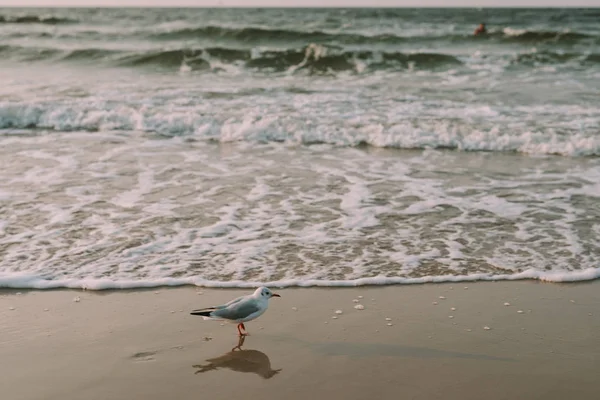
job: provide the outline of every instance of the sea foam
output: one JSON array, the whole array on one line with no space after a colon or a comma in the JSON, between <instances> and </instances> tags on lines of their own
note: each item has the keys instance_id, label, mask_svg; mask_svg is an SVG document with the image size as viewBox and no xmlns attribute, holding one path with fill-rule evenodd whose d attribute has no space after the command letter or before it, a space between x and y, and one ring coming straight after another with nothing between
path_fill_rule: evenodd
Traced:
<instances>
[{"instance_id":1,"label":"sea foam","mask_svg":"<svg viewBox=\"0 0 600 400\"><path fill-rule=\"evenodd\" d=\"M195 278L166 278L150 280L122 280L100 279L57 279L49 280L39 276L24 274L14 274L10 276L0 276L0 287L24 289L52 289L63 288L93 290L126 289L134 289L189 285L210 288L253 288L263 286L284 288L289 287L348 287L390 285L488 281L536 280L553 283L586 281L600 278L600 268L590 268L582 271L548 272L533 270L528 270L520 273L509 275L478 274L459 276L452 275L440 276L429 276L417 278L381 277L362 278L351 280L303 280L293 279L265 282L243 281L213 281Z\"/></svg>"}]
</instances>

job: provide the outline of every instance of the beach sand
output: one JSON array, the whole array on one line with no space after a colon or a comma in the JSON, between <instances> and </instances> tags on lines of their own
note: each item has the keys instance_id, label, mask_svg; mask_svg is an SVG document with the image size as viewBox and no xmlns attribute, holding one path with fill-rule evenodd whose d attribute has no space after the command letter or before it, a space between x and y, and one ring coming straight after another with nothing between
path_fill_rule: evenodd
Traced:
<instances>
[{"instance_id":1,"label":"beach sand","mask_svg":"<svg viewBox=\"0 0 600 400\"><path fill-rule=\"evenodd\" d=\"M189 310L221 303L251 290L209 289L188 287L130 291L0 291L0 388L3 400L235 399L298 399L321 398L358 399L596 399L600 390L597 361L600 357L600 282L564 284L516 281L345 288L275 289L283 298L271 300L270 308L260 319L246 324L249 334L240 350L231 351L239 343L235 326L191 316ZM363 310L354 309L356 299L364 306Z\"/></svg>"}]
</instances>

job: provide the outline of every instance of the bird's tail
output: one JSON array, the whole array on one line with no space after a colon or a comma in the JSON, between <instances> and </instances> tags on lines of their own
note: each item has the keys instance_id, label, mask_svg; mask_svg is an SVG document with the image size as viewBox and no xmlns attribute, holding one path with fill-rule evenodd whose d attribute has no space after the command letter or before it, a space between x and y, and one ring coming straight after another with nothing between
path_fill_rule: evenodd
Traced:
<instances>
[{"instance_id":1,"label":"bird's tail","mask_svg":"<svg viewBox=\"0 0 600 400\"><path fill-rule=\"evenodd\" d=\"M211 314L216 309L212 308L207 308L209 309L201 309L192 311L190 314L193 315L205 317L211 317L210 313Z\"/></svg>"}]
</instances>

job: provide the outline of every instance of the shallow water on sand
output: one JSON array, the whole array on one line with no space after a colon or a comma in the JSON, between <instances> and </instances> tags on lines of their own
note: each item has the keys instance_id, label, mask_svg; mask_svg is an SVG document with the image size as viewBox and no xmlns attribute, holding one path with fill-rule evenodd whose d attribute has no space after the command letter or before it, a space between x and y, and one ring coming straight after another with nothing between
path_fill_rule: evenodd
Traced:
<instances>
[{"instance_id":1,"label":"shallow water on sand","mask_svg":"<svg viewBox=\"0 0 600 400\"><path fill-rule=\"evenodd\" d=\"M232 286L275 281L282 285L381 283L480 278L527 276L558 280L587 279L598 265L600 162L597 158L533 157L510 153L472 153L432 150L418 151L314 145L221 143L151 137L142 133L71 133L4 138L1 152L0 187L2 202L0 248L4 284L50 287L63 285L97 287L190 283Z\"/></svg>"}]
</instances>

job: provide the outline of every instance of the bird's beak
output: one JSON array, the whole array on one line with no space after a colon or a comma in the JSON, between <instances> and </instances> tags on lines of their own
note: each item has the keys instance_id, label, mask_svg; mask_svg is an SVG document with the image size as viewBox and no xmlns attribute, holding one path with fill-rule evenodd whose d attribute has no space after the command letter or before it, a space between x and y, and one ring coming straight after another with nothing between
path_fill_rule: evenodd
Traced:
<instances>
[{"instance_id":1,"label":"bird's beak","mask_svg":"<svg viewBox=\"0 0 600 400\"><path fill-rule=\"evenodd\" d=\"M273 292L272 297L281 297L279 294L274 293Z\"/></svg>"}]
</instances>

